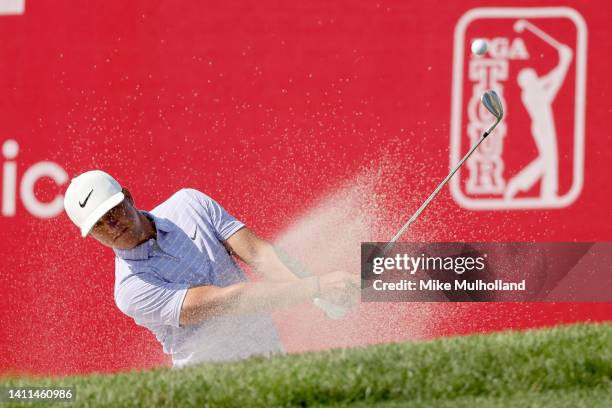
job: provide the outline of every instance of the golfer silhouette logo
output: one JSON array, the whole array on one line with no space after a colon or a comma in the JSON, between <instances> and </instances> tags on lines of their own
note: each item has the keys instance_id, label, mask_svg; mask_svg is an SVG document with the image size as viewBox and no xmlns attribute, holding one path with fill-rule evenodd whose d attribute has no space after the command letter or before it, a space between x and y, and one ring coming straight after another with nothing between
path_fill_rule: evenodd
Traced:
<instances>
[{"instance_id":1,"label":"golfer silhouette logo","mask_svg":"<svg viewBox=\"0 0 612 408\"><path fill-rule=\"evenodd\" d=\"M528 190L539 180L541 181L540 190L540 196L545 204L553 204L558 197L558 156L557 137L552 104L564 80L573 56L572 48L558 42L536 26L522 19L515 22L514 29L518 32L528 30L553 47L558 51L559 59L558 65L548 73L539 77L533 68L524 68L518 73L517 82L521 89L521 99L531 119L531 132L537 148L538 156L519 173L510 180L504 192L504 199L511 199L516 196L518 192Z\"/></svg>"},{"instance_id":2,"label":"golfer silhouette logo","mask_svg":"<svg viewBox=\"0 0 612 408\"><path fill-rule=\"evenodd\" d=\"M467 162L465 168L451 182L451 192L456 202L465 208L490 210L501 209L558 208L568 206L577 199L582 189L584 165L584 124L587 26L578 12L566 7L550 8L481 8L470 10L461 17L455 29L454 45L452 111L451 116L451 168L493 120L488 112L479 108L478 97L486 89L494 89L500 95L506 110L506 119L497 131L497 138L488 138ZM468 51L474 38L487 39L488 51L483 55L473 55Z\"/></svg>"}]
</instances>

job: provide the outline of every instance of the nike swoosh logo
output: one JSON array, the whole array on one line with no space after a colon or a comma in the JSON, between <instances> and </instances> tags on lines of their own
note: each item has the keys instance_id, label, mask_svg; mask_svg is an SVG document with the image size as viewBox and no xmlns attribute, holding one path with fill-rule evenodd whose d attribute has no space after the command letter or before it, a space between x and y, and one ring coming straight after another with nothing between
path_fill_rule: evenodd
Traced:
<instances>
[{"instance_id":1,"label":"nike swoosh logo","mask_svg":"<svg viewBox=\"0 0 612 408\"><path fill-rule=\"evenodd\" d=\"M196 228L194 232L194 234L191 238L190 236L191 240L195 240L196 239L197 231L197 225Z\"/></svg>"},{"instance_id":2,"label":"nike swoosh logo","mask_svg":"<svg viewBox=\"0 0 612 408\"><path fill-rule=\"evenodd\" d=\"M79 204L81 206L79 207L84 208L87 203L87 202L89 199L94 190L92 189L89 193L85 199L82 203L80 201Z\"/></svg>"}]
</instances>

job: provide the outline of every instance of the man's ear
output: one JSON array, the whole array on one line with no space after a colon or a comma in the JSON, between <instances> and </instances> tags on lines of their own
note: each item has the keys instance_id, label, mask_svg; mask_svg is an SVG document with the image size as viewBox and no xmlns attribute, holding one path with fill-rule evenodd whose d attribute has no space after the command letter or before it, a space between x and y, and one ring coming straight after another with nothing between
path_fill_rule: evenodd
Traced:
<instances>
[{"instance_id":1,"label":"man's ear","mask_svg":"<svg viewBox=\"0 0 612 408\"><path fill-rule=\"evenodd\" d=\"M134 205L134 200L131 194L127 188L123 187L122 190L123 193L132 206Z\"/></svg>"}]
</instances>

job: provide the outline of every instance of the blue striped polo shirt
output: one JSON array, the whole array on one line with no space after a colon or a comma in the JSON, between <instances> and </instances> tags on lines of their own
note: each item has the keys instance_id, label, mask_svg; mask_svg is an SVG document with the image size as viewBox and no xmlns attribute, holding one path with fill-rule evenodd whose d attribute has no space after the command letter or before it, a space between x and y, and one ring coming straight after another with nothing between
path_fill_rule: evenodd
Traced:
<instances>
[{"instance_id":1,"label":"blue striped polo shirt","mask_svg":"<svg viewBox=\"0 0 612 408\"><path fill-rule=\"evenodd\" d=\"M134 319L136 323L149 329L163 346L163 351L172 356L173 366L178 367L205 361L225 361L243 358L256 354L267 354L282 350L273 320L269 314L255 314L240 316L225 316L210 318L196 325L180 326L179 320L182 304L188 289L193 286L210 285L223 287L247 280L245 275L225 248L223 242L244 226L207 195L194 189L182 189L149 212L143 211L146 216L154 221L158 238L149 240L130 250L115 249L115 282L114 297L117 307L124 313Z\"/></svg>"}]
</instances>

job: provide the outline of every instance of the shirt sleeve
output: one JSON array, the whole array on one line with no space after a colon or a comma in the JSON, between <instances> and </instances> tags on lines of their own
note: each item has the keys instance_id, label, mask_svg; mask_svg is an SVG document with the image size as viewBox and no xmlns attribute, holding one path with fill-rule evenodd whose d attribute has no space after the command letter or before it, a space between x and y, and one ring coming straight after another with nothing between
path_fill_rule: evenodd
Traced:
<instances>
[{"instance_id":1,"label":"shirt sleeve","mask_svg":"<svg viewBox=\"0 0 612 408\"><path fill-rule=\"evenodd\" d=\"M180 328L180 313L185 296L190 285L186 283L174 283L164 281L149 273L137 273L126 276L118 286L115 292L115 301L117 306L122 312L131 317L139 324L144 326L157 325L167 325Z\"/></svg>"},{"instance_id":2,"label":"shirt sleeve","mask_svg":"<svg viewBox=\"0 0 612 408\"><path fill-rule=\"evenodd\" d=\"M226 240L245 225L230 214L217 202L206 194L194 189L186 189L188 193L198 201L208 216L218 239L222 241Z\"/></svg>"}]
</instances>

